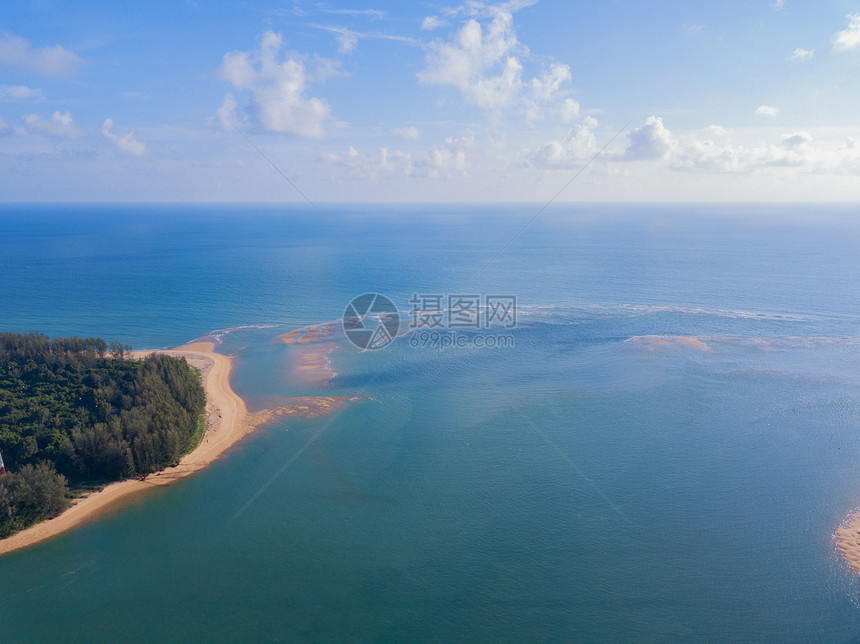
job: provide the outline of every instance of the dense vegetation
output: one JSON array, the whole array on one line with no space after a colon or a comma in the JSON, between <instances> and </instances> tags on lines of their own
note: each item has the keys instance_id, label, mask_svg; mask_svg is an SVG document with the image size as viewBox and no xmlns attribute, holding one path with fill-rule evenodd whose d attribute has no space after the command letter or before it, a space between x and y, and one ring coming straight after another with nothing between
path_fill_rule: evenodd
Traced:
<instances>
[{"instance_id":1,"label":"dense vegetation","mask_svg":"<svg viewBox=\"0 0 860 644\"><path fill-rule=\"evenodd\" d=\"M129 346L96 338L48 338L44 335L0 333L0 449L9 472L0 482L0 537L6 536L30 524L59 514L70 504L70 488L145 475L174 464L201 439L205 398L199 373L181 359L155 353L141 360L131 359Z\"/></svg>"}]
</instances>

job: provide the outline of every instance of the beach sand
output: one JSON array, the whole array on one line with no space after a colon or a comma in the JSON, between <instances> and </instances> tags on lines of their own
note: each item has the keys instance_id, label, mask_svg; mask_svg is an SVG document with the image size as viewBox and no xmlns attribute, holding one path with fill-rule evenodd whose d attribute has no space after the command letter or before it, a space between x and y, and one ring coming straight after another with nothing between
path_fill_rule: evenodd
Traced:
<instances>
[{"instance_id":1,"label":"beach sand","mask_svg":"<svg viewBox=\"0 0 860 644\"><path fill-rule=\"evenodd\" d=\"M295 415L305 418L332 412L346 405L352 399L348 397L307 397L288 399L287 404L276 408L249 413L244 402L232 389L229 382L232 366L232 358L214 352L214 342L200 342L165 351L154 351L185 358L193 366L201 370L207 401L206 407L208 419L205 435L198 447L183 457L177 465L148 476L145 480L131 479L114 483L75 501L71 507L58 517L39 523L0 541L0 555L29 546L58 535L91 520L111 506L153 487L174 482L206 467L255 428L289 415ZM135 357L144 357L153 351L136 351Z\"/></svg>"},{"instance_id":2,"label":"beach sand","mask_svg":"<svg viewBox=\"0 0 860 644\"><path fill-rule=\"evenodd\" d=\"M856 572L860 573L860 512L852 515L836 532L836 538L837 548L845 558L847 562Z\"/></svg>"}]
</instances>

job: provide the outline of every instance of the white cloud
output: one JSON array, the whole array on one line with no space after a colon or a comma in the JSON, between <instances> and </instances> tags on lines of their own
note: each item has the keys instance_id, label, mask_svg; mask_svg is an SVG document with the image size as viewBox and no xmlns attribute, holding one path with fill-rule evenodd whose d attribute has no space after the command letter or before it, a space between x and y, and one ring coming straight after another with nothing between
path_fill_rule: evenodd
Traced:
<instances>
[{"instance_id":1,"label":"white cloud","mask_svg":"<svg viewBox=\"0 0 860 644\"><path fill-rule=\"evenodd\" d=\"M396 135L406 140L415 140L419 139L421 135L419 129L414 126L406 126L408 127L396 128L392 129L391 132Z\"/></svg>"},{"instance_id":2,"label":"white cloud","mask_svg":"<svg viewBox=\"0 0 860 644\"><path fill-rule=\"evenodd\" d=\"M23 86L18 86L0 85L0 101L30 100L39 101L44 99L44 95L41 89L36 89Z\"/></svg>"},{"instance_id":3,"label":"white cloud","mask_svg":"<svg viewBox=\"0 0 860 644\"><path fill-rule=\"evenodd\" d=\"M341 53L352 53L358 44L358 34L347 29L343 29L337 36L336 39L338 43L338 51Z\"/></svg>"},{"instance_id":4,"label":"white cloud","mask_svg":"<svg viewBox=\"0 0 860 644\"><path fill-rule=\"evenodd\" d=\"M530 87L533 97L537 100L543 102L548 102L554 99L563 84L571 80L570 68L567 64L553 63L550 67L550 71L539 78L532 78L530 82Z\"/></svg>"},{"instance_id":5,"label":"white cloud","mask_svg":"<svg viewBox=\"0 0 860 644\"><path fill-rule=\"evenodd\" d=\"M11 135L14 129L0 116L0 137Z\"/></svg>"},{"instance_id":6,"label":"white cloud","mask_svg":"<svg viewBox=\"0 0 860 644\"><path fill-rule=\"evenodd\" d=\"M772 106L764 105L760 105L755 111L755 115L759 117L774 117L778 115L780 108Z\"/></svg>"},{"instance_id":7,"label":"white cloud","mask_svg":"<svg viewBox=\"0 0 860 644\"><path fill-rule=\"evenodd\" d=\"M497 109L511 104L519 94L522 84L521 74L522 66L514 53L518 44L512 24L512 14L500 12L485 29L476 19L470 19L450 41L435 40L430 44L426 59L427 68L419 73L419 80L426 84L452 85L458 88L467 101L486 109Z\"/></svg>"},{"instance_id":8,"label":"white cloud","mask_svg":"<svg viewBox=\"0 0 860 644\"><path fill-rule=\"evenodd\" d=\"M714 173L741 174L751 176L765 173L772 174L792 170L796 173L837 174L860 174L860 154L852 147L850 137L840 145L815 146L813 135L805 131L797 131L781 135L777 145L760 140L751 145L735 143L732 139L732 133L723 129L708 128L700 133L690 133L683 138L668 159L668 167L675 170Z\"/></svg>"},{"instance_id":9,"label":"white cloud","mask_svg":"<svg viewBox=\"0 0 860 644\"><path fill-rule=\"evenodd\" d=\"M575 100L571 98L565 98L562 103L561 116L563 122L568 123L579 116L580 112L580 104Z\"/></svg>"},{"instance_id":10,"label":"white cloud","mask_svg":"<svg viewBox=\"0 0 860 644\"><path fill-rule=\"evenodd\" d=\"M496 5L488 5L478 0L468 0L465 4L455 7L448 7L441 10L446 16L452 17L457 17L464 16L476 18L492 18L502 13L513 14L520 10L537 4L538 0L509 0Z\"/></svg>"},{"instance_id":11,"label":"white cloud","mask_svg":"<svg viewBox=\"0 0 860 644\"><path fill-rule=\"evenodd\" d=\"M307 85L312 76L307 72L304 62L296 55L287 55L282 61L279 54L283 43L282 35L267 30L263 35L258 52L235 51L225 54L220 69L221 76L233 85L234 89L249 92L252 120L268 132L290 133L321 139L325 134L325 124L329 120L331 110L327 102L321 98L307 97ZM228 93L218 111L218 117L222 124L236 121L236 99ZM325 74L337 67L333 64L327 64Z\"/></svg>"},{"instance_id":12,"label":"white cloud","mask_svg":"<svg viewBox=\"0 0 860 644\"><path fill-rule=\"evenodd\" d=\"M232 93L227 93L216 112L216 116L222 128L228 130L240 125L240 120L237 115L238 103Z\"/></svg>"},{"instance_id":13,"label":"white cloud","mask_svg":"<svg viewBox=\"0 0 860 644\"><path fill-rule=\"evenodd\" d=\"M322 155L323 159L332 164L347 169L351 178L363 180L376 181L385 176L409 177L413 170L411 155L400 151L384 147L372 154L360 154L353 146L349 146L346 152L342 153L327 152Z\"/></svg>"},{"instance_id":14,"label":"white cloud","mask_svg":"<svg viewBox=\"0 0 860 644\"><path fill-rule=\"evenodd\" d=\"M28 132L32 134L37 134L51 137L72 139L82 137L84 134L83 130L74 122L70 112L63 112L55 111L50 119L36 114L26 114L21 117Z\"/></svg>"},{"instance_id":15,"label":"white cloud","mask_svg":"<svg viewBox=\"0 0 860 644\"><path fill-rule=\"evenodd\" d=\"M426 175L431 178L440 178L448 176L454 176L467 177L469 173L469 164L466 157L466 151L474 147L475 143L474 137L470 135L462 137L447 137L442 146L434 146L425 159L423 164L426 171Z\"/></svg>"},{"instance_id":16,"label":"white cloud","mask_svg":"<svg viewBox=\"0 0 860 644\"><path fill-rule=\"evenodd\" d=\"M123 136L118 135L112 132L113 124L112 119L108 118L103 123L101 129L101 134L114 143L118 152L123 155L139 157L147 155L147 148L145 143L139 141L134 138L134 131L131 130Z\"/></svg>"},{"instance_id":17,"label":"white cloud","mask_svg":"<svg viewBox=\"0 0 860 644\"><path fill-rule=\"evenodd\" d=\"M617 158L624 160L645 160L665 158L675 148L676 143L670 131L664 127L662 117L649 116L644 125L633 130L629 136L630 141L624 153Z\"/></svg>"},{"instance_id":18,"label":"white cloud","mask_svg":"<svg viewBox=\"0 0 860 644\"><path fill-rule=\"evenodd\" d=\"M0 33L0 65L4 65L23 69L38 74L52 76L59 76L71 74L77 71L83 61L78 55L65 49L58 44L51 47L33 48L28 40L7 31Z\"/></svg>"},{"instance_id":19,"label":"white cloud","mask_svg":"<svg viewBox=\"0 0 860 644\"><path fill-rule=\"evenodd\" d=\"M370 8L371 9L356 9L334 8L329 7L322 3L318 3L317 8L324 13L339 15L345 15L353 17L364 17L374 20L378 20L386 17L387 13L383 10Z\"/></svg>"},{"instance_id":20,"label":"white cloud","mask_svg":"<svg viewBox=\"0 0 860 644\"><path fill-rule=\"evenodd\" d=\"M739 172L743 171L743 165L737 150L728 144L718 142L712 139L693 139L682 145L671 160L670 166L676 170L694 170L708 172L726 173Z\"/></svg>"},{"instance_id":21,"label":"white cloud","mask_svg":"<svg viewBox=\"0 0 860 644\"><path fill-rule=\"evenodd\" d=\"M785 8L785 0L775 0L771 5L772 8L778 11L784 10Z\"/></svg>"},{"instance_id":22,"label":"white cloud","mask_svg":"<svg viewBox=\"0 0 860 644\"><path fill-rule=\"evenodd\" d=\"M813 58L814 54L814 49L810 50L805 49L801 48L797 48L786 60L790 62L804 62L809 60Z\"/></svg>"},{"instance_id":23,"label":"white cloud","mask_svg":"<svg viewBox=\"0 0 860 644\"><path fill-rule=\"evenodd\" d=\"M442 19L435 15L431 15L424 18L422 22L421 29L423 31L427 31L434 30L443 26L449 24L446 20Z\"/></svg>"},{"instance_id":24,"label":"white cloud","mask_svg":"<svg viewBox=\"0 0 860 644\"><path fill-rule=\"evenodd\" d=\"M543 168L562 167L570 167L574 165L580 165L585 160L593 155L597 149L595 136L594 132L599 124L597 119L591 116L587 116L572 128L564 139L551 141L541 146L535 151L526 155L526 164Z\"/></svg>"},{"instance_id":25,"label":"white cloud","mask_svg":"<svg viewBox=\"0 0 860 644\"><path fill-rule=\"evenodd\" d=\"M335 34L339 52L347 54L352 53L357 47L359 40L364 39L374 39L394 41L410 44L416 44L417 42L414 38L406 36L395 35L377 32L362 32L349 29L345 27L316 24L309 25L314 28L330 32Z\"/></svg>"},{"instance_id":26,"label":"white cloud","mask_svg":"<svg viewBox=\"0 0 860 644\"><path fill-rule=\"evenodd\" d=\"M328 161L343 165L352 165L356 159L360 158L358 151L353 146L349 146L348 150L344 153L340 153L324 152L322 156Z\"/></svg>"},{"instance_id":27,"label":"white cloud","mask_svg":"<svg viewBox=\"0 0 860 644\"><path fill-rule=\"evenodd\" d=\"M467 102L487 110L498 110L516 105L524 106L530 119L538 114L538 103L546 103L560 96L560 87L571 80L570 66L554 62L543 75L524 82L520 55L528 55L528 48L519 42L513 26L513 11L534 3L530 2L510 2L494 6L473 2L450 11L451 15L463 14L480 17L492 17L488 24L483 24L473 16L448 40L436 39L428 45L426 55L426 68L417 75L422 83L433 85L449 85L457 88Z\"/></svg>"},{"instance_id":28,"label":"white cloud","mask_svg":"<svg viewBox=\"0 0 860 644\"><path fill-rule=\"evenodd\" d=\"M860 45L860 14L850 14L847 16L848 24L847 28L834 34L831 40L833 44L833 51L845 51L853 49Z\"/></svg>"}]
</instances>

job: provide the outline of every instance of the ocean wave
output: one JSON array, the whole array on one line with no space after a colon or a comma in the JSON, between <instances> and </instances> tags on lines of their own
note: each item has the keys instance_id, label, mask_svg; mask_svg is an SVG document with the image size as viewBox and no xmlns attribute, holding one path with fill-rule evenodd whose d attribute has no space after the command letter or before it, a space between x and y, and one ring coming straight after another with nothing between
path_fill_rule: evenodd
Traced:
<instances>
[{"instance_id":1,"label":"ocean wave","mask_svg":"<svg viewBox=\"0 0 860 644\"><path fill-rule=\"evenodd\" d=\"M685 336L639 335L628 338L623 342L635 344L642 344L650 346L683 345L695 347L704 350L710 350L712 345L720 344L743 347L762 348L790 348L824 346L860 346L860 338L854 337L796 336L772 336L768 337L754 336L708 335Z\"/></svg>"},{"instance_id":2,"label":"ocean wave","mask_svg":"<svg viewBox=\"0 0 860 644\"><path fill-rule=\"evenodd\" d=\"M269 323L265 324L257 324L241 325L210 331L205 334L191 341L196 342L206 341L213 342L217 345L222 343L224 336L236 331L251 329L259 329L276 328L286 325L282 323Z\"/></svg>"},{"instance_id":3,"label":"ocean wave","mask_svg":"<svg viewBox=\"0 0 860 644\"><path fill-rule=\"evenodd\" d=\"M635 317L656 314L668 314L733 319L767 320L797 322L827 319L846 319L838 316L824 314L724 309L670 305L622 304L599 304L557 305L549 304L531 305L517 304L517 315L536 316L550 316L562 313L585 314L595 314L609 316Z\"/></svg>"},{"instance_id":4,"label":"ocean wave","mask_svg":"<svg viewBox=\"0 0 860 644\"><path fill-rule=\"evenodd\" d=\"M860 338L854 337L796 336L773 336L769 337L753 336L699 336L702 341L748 347L781 347L844 346L860 346Z\"/></svg>"}]
</instances>

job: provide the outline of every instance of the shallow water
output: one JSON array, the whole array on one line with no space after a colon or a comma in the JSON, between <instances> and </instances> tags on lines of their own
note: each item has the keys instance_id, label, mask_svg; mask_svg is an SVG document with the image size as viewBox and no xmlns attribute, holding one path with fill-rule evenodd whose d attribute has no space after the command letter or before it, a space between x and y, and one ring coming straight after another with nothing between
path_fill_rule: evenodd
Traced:
<instances>
[{"instance_id":1,"label":"shallow water","mask_svg":"<svg viewBox=\"0 0 860 644\"><path fill-rule=\"evenodd\" d=\"M104 336L140 347L168 347L215 333L223 352L238 356L232 386L256 410L293 395L356 395L359 399L339 414L307 420L286 419L256 433L207 471L123 506L79 530L0 560L2 637L6 641L370 639L731 640L849 640L860 634L860 583L835 554L831 533L860 500L860 230L850 210L834 208L558 206L543 215L485 270L479 270L524 224L536 208L515 206L331 208L325 210L373 266L312 213L296 208L171 206L5 207L0 212L0 306L4 330ZM310 383L291 370L297 348L271 339L294 328L339 319L351 298L365 292L385 293L406 313L413 293L517 295L518 315L513 348L410 347L411 333L379 351L359 352L340 334L329 357L336 375L326 384Z\"/></svg>"}]
</instances>

